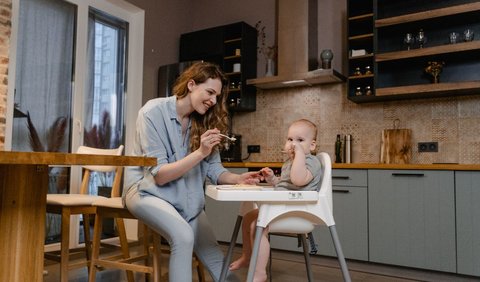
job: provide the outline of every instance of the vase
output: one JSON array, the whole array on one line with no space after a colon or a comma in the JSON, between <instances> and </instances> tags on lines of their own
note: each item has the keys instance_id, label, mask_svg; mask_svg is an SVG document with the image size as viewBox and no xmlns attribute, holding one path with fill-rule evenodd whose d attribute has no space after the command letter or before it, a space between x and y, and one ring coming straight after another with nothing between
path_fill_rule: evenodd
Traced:
<instances>
[{"instance_id":1,"label":"vase","mask_svg":"<svg viewBox=\"0 0 480 282\"><path fill-rule=\"evenodd\" d=\"M266 73L265 76L274 76L275 71L274 67L275 68L274 60L272 59L267 59L266 69Z\"/></svg>"},{"instance_id":2,"label":"vase","mask_svg":"<svg viewBox=\"0 0 480 282\"><path fill-rule=\"evenodd\" d=\"M330 69L331 67L331 62L333 58L333 52L329 49L325 49L320 53L321 63L322 69Z\"/></svg>"}]
</instances>

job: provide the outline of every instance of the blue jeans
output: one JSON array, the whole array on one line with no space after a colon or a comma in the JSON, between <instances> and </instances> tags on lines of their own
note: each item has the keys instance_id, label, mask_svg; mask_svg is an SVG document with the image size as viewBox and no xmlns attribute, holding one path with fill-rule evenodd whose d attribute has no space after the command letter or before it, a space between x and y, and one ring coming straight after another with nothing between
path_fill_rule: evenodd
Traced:
<instances>
[{"instance_id":1,"label":"blue jeans","mask_svg":"<svg viewBox=\"0 0 480 282\"><path fill-rule=\"evenodd\" d=\"M219 281L224 255L218 244L212 229L203 210L195 219L188 222L183 219L174 207L164 200L152 195L140 192L135 187L131 187L125 196L126 205L129 211L141 221L167 240L170 246L171 251L169 263L169 280L177 282L192 282L192 253L194 252L210 274L214 281ZM237 277L231 273L227 277L227 281L240 281Z\"/></svg>"}]
</instances>

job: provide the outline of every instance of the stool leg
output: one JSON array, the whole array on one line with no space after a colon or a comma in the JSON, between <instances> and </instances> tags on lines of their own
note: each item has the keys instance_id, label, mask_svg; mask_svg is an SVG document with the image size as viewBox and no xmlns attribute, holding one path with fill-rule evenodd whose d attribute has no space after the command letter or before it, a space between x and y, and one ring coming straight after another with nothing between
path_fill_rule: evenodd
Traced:
<instances>
[{"instance_id":1,"label":"stool leg","mask_svg":"<svg viewBox=\"0 0 480 282\"><path fill-rule=\"evenodd\" d=\"M87 263L87 267L89 273L90 271L91 249L92 248L91 244L90 229L90 215L88 214L83 214L83 225L84 233L85 251Z\"/></svg>"},{"instance_id":2,"label":"stool leg","mask_svg":"<svg viewBox=\"0 0 480 282\"><path fill-rule=\"evenodd\" d=\"M61 223L61 240L60 263L60 282L68 282L68 274L69 252L69 245L70 223L70 218L71 214L70 209L66 208L62 208Z\"/></svg>"},{"instance_id":3,"label":"stool leg","mask_svg":"<svg viewBox=\"0 0 480 282\"><path fill-rule=\"evenodd\" d=\"M117 225L117 229L119 236L122 253L124 258L126 259L130 257L128 242L126 234L125 226L124 222L122 218L115 218L116 223ZM128 282L134 282L134 276L132 271L126 271L127 278Z\"/></svg>"},{"instance_id":4,"label":"stool leg","mask_svg":"<svg viewBox=\"0 0 480 282\"><path fill-rule=\"evenodd\" d=\"M161 236L157 234L152 234L153 238L153 278L155 282L161 281L161 259Z\"/></svg>"},{"instance_id":5,"label":"stool leg","mask_svg":"<svg viewBox=\"0 0 480 282\"><path fill-rule=\"evenodd\" d=\"M96 267L95 263L99 256L100 245L101 243L101 238L102 222L103 218L99 210L97 210L97 213L95 218L94 231L93 241L92 248L92 256L90 261L89 282L95 282L96 280Z\"/></svg>"}]
</instances>

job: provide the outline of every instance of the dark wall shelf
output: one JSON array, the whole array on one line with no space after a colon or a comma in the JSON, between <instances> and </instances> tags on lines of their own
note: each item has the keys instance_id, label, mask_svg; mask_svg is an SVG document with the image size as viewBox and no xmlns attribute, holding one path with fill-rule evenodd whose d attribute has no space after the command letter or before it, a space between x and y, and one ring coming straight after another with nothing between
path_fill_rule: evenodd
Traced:
<instances>
[{"instance_id":1,"label":"dark wall shelf","mask_svg":"<svg viewBox=\"0 0 480 282\"><path fill-rule=\"evenodd\" d=\"M379 0L373 1L363 1L349 0L348 11L348 34L349 50L363 46L367 51L370 46L367 38L373 33L372 50L365 55L356 57L349 56L348 98L355 103L408 99L480 94L480 42L479 38L480 30L480 2L469 0L449 0L427 1L410 0L398 1ZM424 31L428 41L421 48L417 42L408 48L403 41L405 34L410 33L415 37L420 30ZM425 72L428 63L434 61L445 64L439 76L440 83L432 83L432 76ZM373 18L371 30L363 31L363 34L358 34L356 28L366 29L356 22L369 19L371 9ZM361 75L354 75L356 68L369 64L372 62L373 74L369 76ZM356 96L357 88L363 91L367 84L374 87L372 96ZM464 40L463 32L468 29L478 36L471 41ZM459 35L459 40L455 43L449 42L449 35L456 31ZM359 7L360 3L366 4L371 3L369 8Z\"/></svg>"},{"instance_id":2,"label":"dark wall shelf","mask_svg":"<svg viewBox=\"0 0 480 282\"><path fill-rule=\"evenodd\" d=\"M216 63L222 67L229 80L229 96L227 101L229 110L238 112L247 111L255 111L256 107L256 87L247 84L246 79L256 78L257 48L257 32L255 28L243 22L239 22L231 24L192 32L181 35L180 42L180 61L202 60ZM240 71L234 71L234 64L240 64Z\"/></svg>"}]
</instances>

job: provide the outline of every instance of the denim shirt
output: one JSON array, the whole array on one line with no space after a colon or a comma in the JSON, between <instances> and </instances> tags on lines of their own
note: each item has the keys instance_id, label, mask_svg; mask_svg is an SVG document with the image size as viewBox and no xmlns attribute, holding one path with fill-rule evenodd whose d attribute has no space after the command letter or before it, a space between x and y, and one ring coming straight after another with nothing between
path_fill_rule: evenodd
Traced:
<instances>
[{"instance_id":1,"label":"denim shirt","mask_svg":"<svg viewBox=\"0 0 480 282\"><path fill-rule=\"evenodd\" d=\"M205 202L204 190L203 188L206 177L210 179L212 183L216 185L219 175L228 170L222 166L219 151L215 150L206 158L182 176L163 185L159 185L155 183L154 177L161 167L166 164L176 162L189 154L189 147L191 122L189 122L187 130L183 139L181 124L177 118L176 103L176 96L149 100L140 110L137 118L135 139L133 153L130 155L153 157L157 158L157 165L150 167L127 167L126 172L124 194L131 189L137 189L139 193L154 195L170 203L180 214L185 220L189 221L194 218L203 210Z\"/></svg>"}]
</instances>

